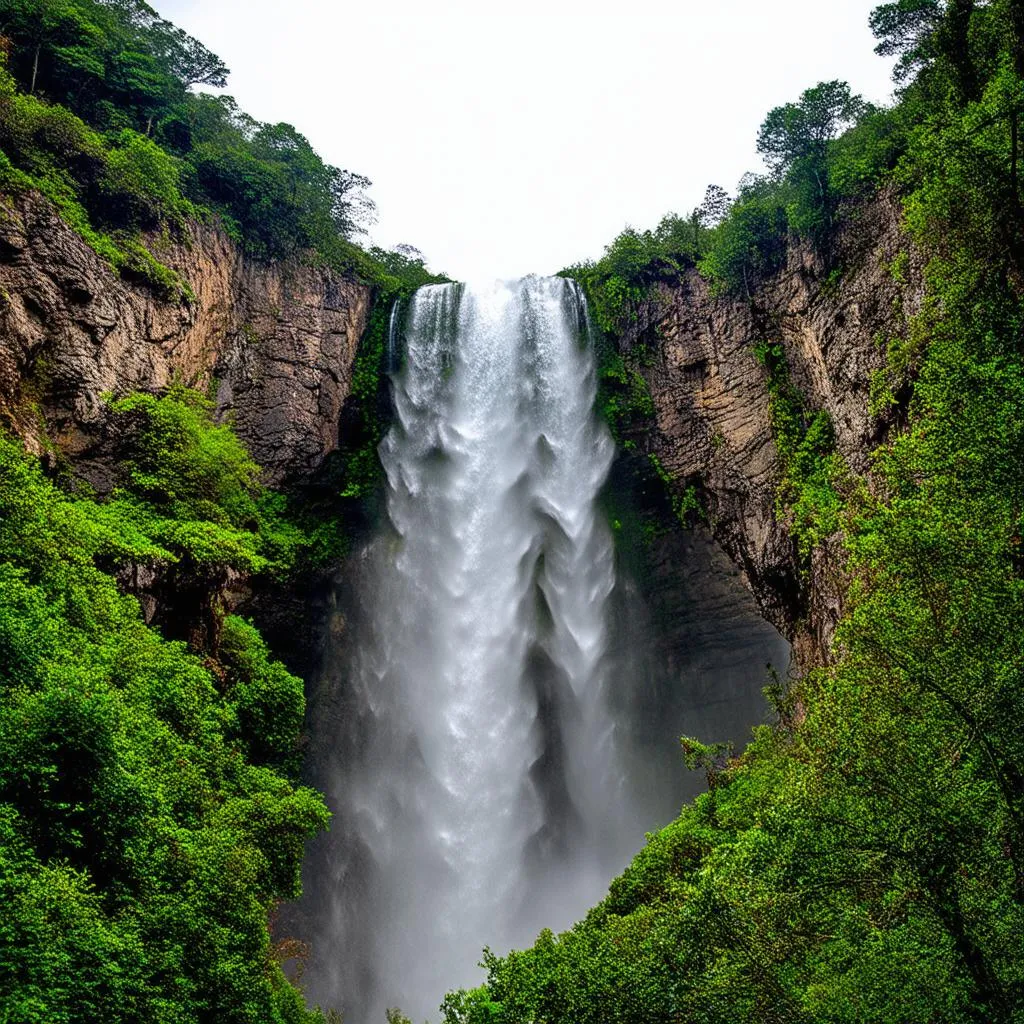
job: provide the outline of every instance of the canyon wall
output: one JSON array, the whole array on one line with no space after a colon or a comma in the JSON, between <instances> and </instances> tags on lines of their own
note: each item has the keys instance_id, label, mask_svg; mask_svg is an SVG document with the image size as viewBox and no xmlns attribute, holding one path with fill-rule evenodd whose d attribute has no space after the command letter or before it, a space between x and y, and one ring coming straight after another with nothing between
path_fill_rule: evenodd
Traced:
<instances>
[{"instance_id":1,"label":"canyon wall","mask_svg":"<svg viewBox=\"0 0 1024 1024\"><path fill-rule=\"evenodd\" d=\"M743 649L737 638L749 636L745 666L752 666L772 639L762 633L754 607L793 644L798 668L824 660L841 605L843 586L836 543L825 543L802 567L788 525L776 512L776 492L783 472L772 434L766 369L754 354L758 342L779 343L785 352L791 378L810 410L826 409L832 418L838 451L854 473L866 472L870 453L893 422L868 413L870 376L885 363L884 339L904 332L922 302L921 266L901 233L897 201L883 195L848 218L828 263L807 244L791 244L786 265L747 297L716 295L694 269L674 285L662 285L641 311L641 328L619 341L626 359L648 382L656 413L631 438L643 453L655 454L679 487L696 486L707 520L687 541L663 532L633 569L662 639L657 655L680 680L708 656L696 639L727 605L731 652ZM250 260L216 224L191 222L179 237L149 238L152 251L187 284L191 296L172 299L116 276L42 197L22 195L0 200L0 418L44 457L63 456L102 493L111 484L114 451L105 396L162 388L175 379L208 391L265 471L267 482L280 487L307 482L338 443L356 350L367 324L372 290L327 269L296 260L272 263ZM698 599L695 571L718 594L702 626L680 610ZM739 573L726 583L729 565L715 552L718 545ZM740 580L757 604L748 606Z\"/></svg>"},{"instance_id":2,"label":"canyon wall","mask_svg":"<svg viewBox=\"0 0 1024 1024\"><path fill-rule=\"evenodd\" d=\"M221 228L212 223L190 222L178 237L148 238L151 251L183 280L193 295L173 300L117 276L43 198L30 194L0 199L0 417L39 454L60 452L101 492L111 483L107 396L160 389L175 380L211 393L220 415L228 416L273 486L308 479L337 445L341 410L349 394L355 351L367 325L371 288L300 260L266 263L249 260Z\"/></svg>"},{"instance_id":3,"label":"canyon wall","mask_svg":"<svg viewBox=\"0 0 1024 1024\"><path fill-rule=\"evenodd\" d=\"M662 286L641 312L642 330L620 342L628 363L647 380L657 414L635 440L644 451L655 454L678 486L696 486L711 533L739 569L765 617L792 641L798 668L825 660L841 607L843 585L836 542L827 543L813 553L810 566L801 567L788 524L776 514L776 493L783 474L769 415L768 373L754 352L758 342L778 343L784 349L791 379L811 411L827 410L834 426L837 450L854 474L868 471L870 454L894 423L893 413L876 417L868 411L871 374L885 365L885 340L905 333L923 301L922 266L901 231L899 203L885 194L848 217L828 264L809 244L791 243L785 267L755 289L751 296L716 295L695 270L685 273L677 286Z\"/></svg>"}]
</instances>

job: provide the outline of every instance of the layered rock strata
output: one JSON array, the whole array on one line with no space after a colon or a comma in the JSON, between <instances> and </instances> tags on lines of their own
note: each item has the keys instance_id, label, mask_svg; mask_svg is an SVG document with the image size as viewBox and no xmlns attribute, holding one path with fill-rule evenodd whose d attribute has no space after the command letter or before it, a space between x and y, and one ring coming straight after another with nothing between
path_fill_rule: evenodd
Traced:
<instances>
[{"instance_id":1,"label":"layered rock strata","mask_svg":"<svg viewBox=\"0 0 1024 1024\"><path fill-rule=\"evenodd\" d=\"M187 285L193 296L173 300L117 276L43 198L29 194L6 198L0 206L0 415L37 453L57 449L102 491L110 478L103 451L109 414L106 398L138 390L157 391L176 379L214 394L219 414L227 415L273 486L310 477L337 444L341 410L349 394L356 347L366 328L371 290L328 269L297 260L267 263L249 260L217 225L192 221L178 237L150 238L151 251Z\"/></svg>"},{"instance_id":2,"label":"layered rock strata","mask_svg":"<svg viewBox=\"0 0 1024 1024\"><path fill-rule=\"evenodd\" d=\"M827 410L834 426L837 450L853 473L866 473L870 455L893 422L869 412L871 375L884 366L886 339L906 333L923 300L922 268L901 230L899 205L885 194L862 208L837 240L829 263L808 244L791 243L785 267L746 297L716 295L695 270L685 273L677 286L663 286L644 311L645 336L624 339L628 362L647 379L656 411L654 426L637 439L681 486L696 485L706 510L711 532L741 571L764 616L793 642L797 665L805 667L825 659L841 607L840 556L833 542L814 552L810 567L800 566L789 525L776 512L776 493L783 474L769 415L768 372L754 353L759 342L781 344L792 380L810 411Z\"/></svg>"}]
</instances>

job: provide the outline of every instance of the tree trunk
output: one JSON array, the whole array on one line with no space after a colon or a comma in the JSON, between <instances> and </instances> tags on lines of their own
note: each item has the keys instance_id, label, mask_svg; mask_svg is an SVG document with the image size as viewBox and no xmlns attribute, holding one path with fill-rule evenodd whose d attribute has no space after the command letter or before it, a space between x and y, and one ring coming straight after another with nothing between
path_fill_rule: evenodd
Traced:
<instances>
[{"instance_id":1,"label":"tree trunk","mask_svg":"<svg viewBox=\"0 0 1024 1024\"><path fill-rule=\"evenodd\" d=\"M37 45L34 56L32 74L30 88L30 94L34 94L38 72L41 47L41 43Z\"/></svg>"}]
</instances>

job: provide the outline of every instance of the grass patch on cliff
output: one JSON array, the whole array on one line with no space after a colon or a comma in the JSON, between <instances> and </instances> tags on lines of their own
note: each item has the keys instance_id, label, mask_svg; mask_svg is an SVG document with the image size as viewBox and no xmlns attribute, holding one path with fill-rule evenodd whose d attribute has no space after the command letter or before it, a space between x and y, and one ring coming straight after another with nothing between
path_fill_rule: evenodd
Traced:
<instances>
[{"instance_id":1,"label":"grass patch on cliff","mask_svg":"<svg viewBox=\"0 0 1024 1024\"><path fill-rule=\"evenodd\" d=\"M783 348L779 343L761 342L755 348L755 354L766 371L769 400L768 405L773 438L782 468L782 479L777 490L776 515L788 524L796 542L800 559L806 565L814 548L840 529L843 501L840 492L842 482L848 475L843 461L835 450L834 430L828 413L823 410L811 412L806 409L804 401L791 379Z\"/></svg>"},{"instance_id":2,"label":"grass patch on cliff","mask_svg":"<svg viewBox=\"0 0 1024 1024\"><path fill-rule=\"evenodd\" d=\"M647 381L639 371L627 364L622 355L613 351L599 351L597 360L598 380L597 408L618 443L623 443L630 432L655 416L655 408Z\"/></svg>"}]
</instances>

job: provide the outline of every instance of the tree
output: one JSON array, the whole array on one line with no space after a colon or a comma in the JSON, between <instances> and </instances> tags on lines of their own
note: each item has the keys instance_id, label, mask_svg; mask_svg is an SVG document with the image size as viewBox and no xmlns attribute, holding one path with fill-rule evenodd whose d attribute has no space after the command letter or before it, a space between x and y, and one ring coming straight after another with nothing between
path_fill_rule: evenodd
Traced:
<instances>
[{"instance_id":1,"label":"tree","mask_svg":"<svg viewBox=\"0 0 1024 1024\"><path fill-rule=\"evenodd\" d=\"M28 83L30 94L35 93L44 57L52 59L62 56L70 62L81 65L89 63L85 59L98 42L99 31L86 18L80 8L66 0L0 0L0 33L10 38L17 45L15 69Z\"/></svg>"},{"instance_id":2,"label":"tree","mask_svg":"<svg viewBox=\"0 0 1024 1024\"><path fill-rule=\"evenodd\" d=\"M936 43L942 56L948 61L957 95L961 103L967 103L977 99L979 94L978 76L970 53L970 26L976 0L950 0L943 20L936 34Z\"/></svg>"},{"instance_id":3,"label":"tree","mask_svg":"<svg viewBox=\"0 0 1024 1024\"><path fill-rule=\"evenodd\" d=\"M707 186L703 201L697 209L702 226L709 228L716 227L724 220L728 213L732 203L727 191L719 185L711 184Z\"/></svg>"},{"instance_id":4,"label":"tree","mask_svg":"<svg viewBox=\"0 0 1024 1024\"><path fill-rule=\"evenodd\" d=\"M971 50L972 19L978 6L975 0L896 0L876 8L870 16L870 28L879 41L875 51L881 55L900 57L893 71L894 81L905 82L927 66L939 67L941 81L949 81L960 104L977 100L980 95L978 71Z\"/></svg>"},{"instance_id":5,"label":"tree","mask_svg":"<svg viewBox=\"0 0 1024 1024\"><path fill-rule=\"evenodd\" d=\"M761 125L757 140L757 149L776 173L782 173L798 161L806 159L823 160L827 144L843 130L851 126L865 110L866 105L860 97L852 94L847 83L834 80L821 83L803 92L798 102L785 104L772 110Z\"/></svg>"},{"instance_id":6,"label":"tree","mask_svg":"<svg viewBox=\"0 0 1024 1024\"><path fill-rule=\"evenodd\" d=\"M876 53L884 57L899 56L893 71L893 77L896 82L903 82L910 78L934 56L933 35L940 22L942 13L939 0L897 0L895 2L884 4L872 11L869 22L873 34L879 41L875 48Z\"/></svg>"},{"instance_id":7,"label":"tree","mask_svg":"<svg viewBox=\"0 0 1024 1024\"><path fill-rule=\"evenodd\" d=\"M832 228L835 198L829 186L828 165L828 145L844 130L850 127L870 108L860 97L852 94L847 83L834 80L821 83L805 91L797 102L783 105L772 110L761 125L757 141L758 150L778 177L786 176L790 194L787 210L791 227L820 240Z\"/></svg>"},{"instance_id":8,"label":"tree","mask_svg":"<svg viewBox=\"0 0 1024 1024\"><path fill-rule=\"evenodd\" d=\"M229 70L222 60L199 41L171 23L160 19L154 26L155 51L185 87L201 84L221 88L226 87Z\"/></svg>"},{"instance_id":9,"label":"tree","mask_svg":"<svg viewBox=\"0 0 1024 1024\"><path fill-rule=\"evenodd\" d=\"M707 187L703 201L690 213L685 222L688 227L689 243L692 247L695 259L701 249L702 232L715 227L722 222L727 214L731 203L728 193L720 186L711 184ZM673 215L668 215L659 226L660 231Z\"/></svg>"},{"instance_id":10,"label":"tree","mask_svg":"<svg viewBox=\"0 0 1024 1024\"><path fill-rule=\"evenodd\" d=\"M156 11L142 0L95 0L99 4L116 13L120 21L132 30L136 38L145 42L147 51L162 63L166 69L186 87L201 84L222 88L227 84L228 69L221 59L198 40L158 15Z\"/></svg>"}]
</instances>

